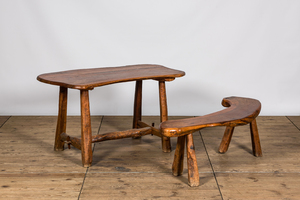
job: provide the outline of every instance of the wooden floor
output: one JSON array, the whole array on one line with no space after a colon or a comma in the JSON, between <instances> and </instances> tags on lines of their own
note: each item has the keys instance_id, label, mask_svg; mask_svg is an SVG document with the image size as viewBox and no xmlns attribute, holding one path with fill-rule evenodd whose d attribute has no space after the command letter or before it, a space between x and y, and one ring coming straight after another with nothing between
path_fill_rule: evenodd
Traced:
<instances>
[{"instance_id":1,"label":"wooden floor","mask_svg":"<svg viewBox=\"0 0 300 200\"><path fill-rule=\"evenodd\" d=\"M216 153L224 131L224 127L210 128L204 129L194 135L201 185L197 187L189 187L187 183L187 175L186 164L183 176L174 178L171 173L171 168L174 152L168 153L162 153L160 138L151 135L145 136L141 139L126 139L102 142L94 145L93 166L88 168L82 168L80 151L74 148L59 152L53 151L54 134L56 125L56 117L0 117L0 199L78 199L82 200L103 199L208 199L261 199L265 200L272 199L300 199L300 117L261 117L257 119L263 153L263 157L258 158L251 155L251 148L249 126L236 127L230 147L226 154ZM114 130L123 130L131 128L131 117L121 117L93 116L92 121L93 134L102 133ZM74 136L80 136L80 117L68 117L67 133ZM159 117L144 117L142 121L153 122L158 126ZM176 146L176 139L172 137L172 148Z\"/></svg>"}]
</instances>

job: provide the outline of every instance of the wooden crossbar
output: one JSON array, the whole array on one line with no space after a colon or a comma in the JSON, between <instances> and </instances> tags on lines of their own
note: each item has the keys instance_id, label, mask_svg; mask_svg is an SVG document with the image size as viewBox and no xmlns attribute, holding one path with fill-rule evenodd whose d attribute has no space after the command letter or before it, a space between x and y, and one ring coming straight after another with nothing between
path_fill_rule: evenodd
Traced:
<instances>
[{"instance_id":1,"label":"wooden crossbar","mask_svg":"<svg viewBox=\"0 0 300 200\"><path fill-rule=\"evenodd\" d=\"M151 132L152 130L151 134L155 135L159 137L163 137L162 136L159 129L155 128L154 127L149 125L144 122L140 121L138 121L138 127L141 128L147 127L151 128Z\"/></svg>"},{"instance_id":2,"label":"wooden crossbar","mask_svg":"<svg viewBox=\"0 0 300 200\"><path fill-rule=\"evenodd\" d=\"M151 127L144 127L142 128L134 129L123 131L119 131L106 133L92 136L92 143L100 142L108 140L120 139L124 138L133 137L138 137L152 133L152 131ZM69 144L70 144L76 148L81 150L81 138L78 138L70 136L65 133L63 133L59 136L61 137L61 141L65 141Z\"/></svg>"},{"instance_id":3,"label":"wooden crossbar","mask_svg":"<svg viewBox=\"0 0 300 200\"><path fill-rule=\"evenodd\" d=\"M150 127L144 127L146 128L134 129L124 131L112 132L99 135L96 135L92 137L92 143L105 141L106 140L110 140L126 138L131 137L139 137L144 135L151 134L152 131Z\"/></svg>"}]
</instances>

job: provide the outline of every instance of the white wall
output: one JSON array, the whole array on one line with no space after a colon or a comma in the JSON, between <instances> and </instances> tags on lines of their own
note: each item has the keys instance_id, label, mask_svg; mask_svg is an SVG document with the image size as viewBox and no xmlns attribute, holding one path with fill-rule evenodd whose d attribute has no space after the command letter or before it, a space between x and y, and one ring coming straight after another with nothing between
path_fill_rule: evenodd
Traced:
<instances>
[{"instance_id":1,"label":"white wall","mask_svg":"<svg viewBox=\"0 0 300 200\"><path fill-rule=\"evenodd\" d=\"M220 101L224 97L233 95L258 98L263 104L261 115L300 115L300 0L250 0L246 1L220 0L207 1L201 0L182 1L174 0L128 0L91 1L57 0L52 1L34 0L0 0L0 65L1 69L0 80L0 115L57 115L58 87L41 83L36 80L36 76L42 73L81 68L87 68L145 63L160 64L185 71L186 76L167 83L169 115L201 115L221 109ZM97 88L90 92L92 114L105 115L132 115L133 104L134 83L130 82ZM153 81L145 81L144 88L143 113L147 115L159 115L157 83ZM73 89L69 94L68 114L79 114L79 91Z\"/></svg>"}]
</instances>

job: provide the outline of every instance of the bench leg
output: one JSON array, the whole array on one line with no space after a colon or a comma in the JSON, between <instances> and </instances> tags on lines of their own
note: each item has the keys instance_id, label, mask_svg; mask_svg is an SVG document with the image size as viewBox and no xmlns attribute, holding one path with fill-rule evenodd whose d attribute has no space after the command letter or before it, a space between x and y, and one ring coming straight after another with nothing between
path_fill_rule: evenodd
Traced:
<instances>
[{"instance_id":1,"label":"bench leg","mask_svg":"<svg viewBox=\"0 0 300 200\"><path fill-rule=\"evenodd\" d=\"M186 138L187 156L188 176L188 182L190 186L199 186L200 182L199 181L199 174L197 162L195 153L195 149L193 140L193 136L192 133L185 136L188 138Z\"/></svg>"},{"instance_id":2,"label":"bench leg","mask_svg":"<svg viewBox=\"0 0 300 200\"><path fill-rule=\"evenodd\" d=\"M167 102L166 96L165 81L159 81L159 88L160 106L160 122L163 122L168 120ZM168 137L162 137L162 146L163 152L171 152L171 147L170 138Z\"/></svg>"},{"instance_id":3,"label":"bench leg","mask_svg":"<svg viewBox=\"0 0 300 200\"><path fill-rule=\"evenodd\" d=\"M133 128L138 128L138 121L141 121L142 111L142 80L138 80L137 82L136 80L135 94L134 105L133 122ZM132 138L136 139L141 138L137 136Z\"/></svg>"},{"instance_id":4,"label":"bench leg","mask_svg":"<svg viewBox=\"0 0 300 200\"><path fill-rule=\"evenodd\" d=\"M186 136L182 136L177 138L177 144L175 152L174 159L172 167L172 172L174 176L178 176L182 175L183 170L183 166L184 154L185 144Z\"/></svg>"},{"instance_id":5,"label":"bench leg","mask_svg":"<svg viewBox=\"0 0 300 200\"><path fill-rule=\"evenodd\" d=\"M223 136L221 143L219 147L219 153L226 153L228 149L232 136L234 129L234 127L226 127L226 129Z\"/></svg>"},{"instance_id":6,"label":"bench leg","mask_svg":"<svg viewBox=\"0 0 300 200\"><path fill-rule=\"evenodd\" d=\"M82 159L82 163L84 167L87 167L91 166L92 160L92 141L91 122L90 116L89 97L89 91L87 90L80 90L81 104L81 149Z\"/></svg>"},{"instance_id":7,"label":"bench leg","mask_svg":"<svg viewBox=\"0 0 300 200\"><path fill-rule=\"evenodd\" d=\"M250 123L250 127L251 135L252 145L253 155L259 157L263 156L262 155L262 152L260 142L257 126L256 119L255 119Z\"/></svg>"},{"instance_id":8,"label":"bench leg","mask_svg":"<svg viewBox=\"0 0 300 200\"><path fill-rule=\"evenodd\" d=\"M68 89L64 87L60 87L59 96L59 107L57 123L54 148L55 151L64 150L64 141L61 141L61 133L65 133L66 131L67 110L67 99Z\"/></svg>"}]
</instances>

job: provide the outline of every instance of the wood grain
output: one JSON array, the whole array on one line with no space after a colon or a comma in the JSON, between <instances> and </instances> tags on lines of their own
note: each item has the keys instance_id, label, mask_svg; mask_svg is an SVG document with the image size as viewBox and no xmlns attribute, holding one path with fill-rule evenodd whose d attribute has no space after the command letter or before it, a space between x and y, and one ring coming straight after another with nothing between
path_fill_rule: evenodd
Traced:
<instances>
[{"instance_id":1,"label":"wood grain","mask_svg":"<svg viewBox=\"0 0 300 200\"><path fill-rule=\"evenodd\" d=\"M86 178L81 197L82 200L87 200L99 199L100 196L103 199L123 199L128 200L135 199L133 200L148 199L177 199L181 200L188 199L199 199L220 200L222 199L214 181L213 174L210 173L206 174L201 174L201 180L203 180L203 184L198 187L189 187L186 182L187 176L179 177L174 177L170 174L162 173L142 173L144 174L126 172L128 173L89 173Z\"/></svg>"},{"instance_id":2,"label":"wood grain","mask_svg":"<svg viewBox=\"0 0 300 200\"><path fill-rule=\"evenodd\" d=\"M185 148L186 136L180 136L182 137L178 137L177 142L176 148L175 152L174 157L172 168L172 172L174 176L181 176L183 172L183 168L184 152Z\"/></svg>"},{"instance_id":3,"label":"wood grain","mask_svg":"<svg viewBox=\"0 0 300 200\"><path fill-rule=\"evenodd\" d=\"M62 173L66 172L70 173L77 172L83 173L87 170L81 166L81 153L77 149L73 148L57 152L53 150L53 139L55 132L57 117L51 116L12 116L0 130L0 173L12 174L16 174L20 173L24 174L29 173ZM68 123L67 132L71 132L76 136L80 136L80 117L68 117ZM93 116L92 119L92 126L94 130L98 130L101 117Z\"/></svg>"},{"instance_id":4,"label":"wood grain","mask_svg":"<svg viewBox=\"0 0 300 200\"><path fill-rule=\"evenodd\" d=\"M300 116L288 116L287 118L300 130Z\"/></svg>"},{"instance_id":5,"label":"wood grain","mask_svg":"<svg viewBox=\"0 0 300 200\"><path fill-rule=\"evenodd\" d=\"M234 136L231 142L231 147L226 154L218 154L218 148L219 142L222 138L222 132L224 131L224 127L205 128L200 131L203 138L206 148L215 172L230 173L230 172L243 173L300 173L300 167L299 163L300 151L299 145L300 137L299 131L285 116L258 116L256 120L259 127L261 144L264 148L263 149L264 157L256 157L252 156L251 141L249 134L249 126L239 126L235 128Z\"/></svg>"},{"instance_id":6,"label":"wood grain","mask_svg":"<svg viewBox=\"0 0 300 200\"><path fill-rule=\"evenodd\" d=\"M99 172L99 171L116 173L121 172L137 172L144 173L142 172L157 173L170 173L171 171L174 152L166 153L162 152L161 139L155 136L147 135L138 140L132 140L131 138L127 138L120 140L112 140L99 143L96 143L93 155L93 166L88 169L92 172ZM121 131L131 127L132 118L123 116L104 116L99 134L101 134L112 131ZM197 145L196 154L197 159L202 161L198 167L201 172L210 173L211 171L203 145L199 133L194 135L194 139ZM152 121L156 124L155 128L157 128L160 120L160 116L144 116L143 120L151 125ZM187 166L185 161L184 164L184 174L187 175ZM176 144L176 141L174 137L171 143L175 148ZM174 117L170 117L170 119L175 119ZM112 147L115 151L111 151ZM187 178L185 181L187 185Z\"/></svg>"},{"instance_id":7,"label":"wood grain","mask_svg":"<svg viewBox=\"0 0 300 200\"><path fill-rule=\"evenodd\" d=\"M142 137L140 136L151 134L152 131L150 127L144 127L146 128L134 129L122 131L113 132L101 134L96 135L92 137L92 143L105 141L109 140L122 139L130 137Z\"/></svg>"},{"instance_id":8,"label":"wood grain","mask_svg":"<svg viewBox=\"0 0 300 200\"><path fill-rule=\"evenodd\" d=\"M61 136L61 141L67 142L69 146L70 145L71 145L80 150L81 150L81 139L79 138L72 137L66 134L67 133L63 133L59 136Z\"/></svg>"},{"instance_id":9,"label":"wood grain","mask_svg":"<svg viewBox=\"0 0 300 200\"><path fill-rule=\"evenodd\" d=\"M195 148L193 138L193 134L191 133L186 136L186 140L187 158L188 176L188 184L193 187L195 186L199 186L200 182L199 181L199 174L197 161L195 153Z\"/></svg>"},{"instance_id":10,"label":"wood grain","mask_svg":"<svg viewBox=\"0 0 300 200\"><path fill-rule=\"evenodd\" d=\"M78 199L80 192L81 187L85 174L83 173L45 173L38 174L0 174L0 199L10 200L29 199L49 200L58 199L62 199L73 200Z\"/></svg>"},{"instance_id":11,"label":"wood grain","mask_svg":"<svg viewBox=\"0 0 300 200\"><path fill-rule=\"evenodd\" d=\"M165 81L171 81L175 79L175 77L180 77L185 75L184 71L175 70L159 65L145 65L134 65L118 67L99 68L72 70L52 73L42 74L37 77L37 80L49 84L60 86L59 110L54 149L57 150L63 150L65 139L68 139L68 145L73 144L78 148L81 148L82 158L82 163L84 167L89 167L92 162L92 144L91 146L92 136L90 118L89 95L89 91L97 87L116 83L132 81L136 81L136 88L134 105L133 128L137 128L142 115L142 80L152 79L159 82L159 87L161 115L161 122L167 120L167 108L165 86ZM81 140L72 136L72 141L66 132L67 104L67 92L68 88L76 89L80 89L81 109ZM170 139L166 137L161 137L162 141L162 148L164 152L171 152ZM117 137L111 137L112 134L106 136L106 138L122 138L126 135L124 131L122 134ZM140 134L134 134L132 138L140 138ZM66 134L63 141L61 136L62 132ZM104 141L102 137L98 141Z\"/></svg>"},{"instance_id":12,"label":"wood grain","mask_svg":"<svg viewBox=\"0 0 300 200\"><path fill-rule=\"evenodd\" d=\"M64 87L60 87L59 96L59 107L57 123L55 138L54 150L57 151L59 151L64 150L64 141L62 141L61 136L61 134L66 132L67 111L67 103L68 89Z\"/></svg>"},{"instance_id":13,"label":"wood grain","mask_svg":"<svg viewBox=\"0 0 300 200\"><path fill-rule=\"evenodd\" d=\"M140 81L136 81L135 95L134 104L133 121L133 128L138 128L138 121L141 121L142 113L142 80L138 80Z\"/></svg>"},{"instance_id":14,"label":"wood grain","mask_svg":"<svg viewBox=\"0 0 300 200\"><path fill-rule=\"evenodd\" d=\"M139 128L150 127L152 129L152 133L150 133L159 137L163 137L162 136L159 129L151 126L150 125L145 123L145 122L140 121L138 122L138 126Z\"/></svg>"},{"instance_id":15,"label":"wood grain","mask_svg":"<svg viewBox=\"0 0 300 200\"><path fill-rule=\"evenodd\" d=\"M220 145L219 150L220 153L225 153L227 150L230 143L233 131L235 126L250 123L250 128L252 143L253 155L261 157L262 154L256 121L255 119L258 115L262 106L259 101L254 99L237 97L223 98L222 105L229 108L224 110L200 117L188 118L190 119L164 121L160 124L161 134L168 137L180 137L186 136L187 144L188 175L189 179L189 186L199 186L199 175L194 148L193 136L192 133L206 127L223 126L227 126L227 127ZM180 155L183 148L181 144L179 144L175 154L173 168L173 174L177 176L181 174L181 163ZM181 139L177 141L181 142Z\"/></svg>"},{"instance_id":16,"label":"wood grain","mask_svg":"<svg viewBox=\"0 0 300 200\"><path fill-rule=\"evenodd\" d=\"M219 184L223 199L247 199L251 200L256 199L263 200L267 199L278 200L283 200L288 199L295 200L299 199L300 193L299 187L300 183L300 173L290 173L286 174L276 173L241 173L243 174L235 173L217 173L216 176Z\"/></svg>"},{"instance_id":17,"label":"wood grain","mask_svg":"<svg viewBox=\"0 0 300 200\"><path fill-rule=\"evenodd\" d=\"M299 143L300 139L300 131L286 116L258 116L256 120L260 133L261 144L264 148L264 157L252 157L251 142L248 125L235 127L235 137L232 138L231 147L226 154L218 154L218 146L226 127L217 127L202 129L201 135L194 133L194 138L200 178L200 187L188 187L187 165L185 161L183 175L179 177L175 177L170 173L174 151L168 154L161 152L161 141L159 137L147 135L139 140L133 140L129 138L121 140L114 140L96 144L93 164L88 171L81 165L80 153L77 149L73 148L58 152L52 150L57 117L49 116L12 116L0 129L0 199L48 199L77 199L81 200L106 199L210 199L222 200L220 193L224 199L256 199L260 200L272 199L279 200L288 199L295 200L299 199L300 171L299 163L300 153ZM104 116L91 116L92 130L96 133L101 124L100 134L107 132L124 130L132 128L132 117L122 116ZM69 116L67 120L67 133L80 137L80 116ZM142 119L147 123L155 122L156 129L160 121L159 116L146 116ZM172 145L176 145L176 138L171 138ZM300 117L296 117L292 120L300 120ZM170 120L177 118L170 116ZM80 197L79 192L83 185ZM216 176L215 180L212 168Z\"/></svg>"},{"instance_id":18,"label":"wood grain","mask_svg":"<svg viewBox=\"0 0 300 200\"><path fill-rule=\"evenodd\" d=\"M227 126L224 133L221 143L219 147L219 153L226 153L228 149L233 133L235 127L231 127Z\"/></svg>"},{"instance_id":19,"label":"wood grain","mask_svg":"<svg viewBox=\"0 0 300 200\"><path fill-rule=\"evenodd\" d=\"M0 127L2 127L2 126L9 118L9 116L0 116Z\"/></svg>"},{"instance_id":20,"label":"wood grain","mask_svg":"<svg viewBox=\"0 0 300 200\"><path fill-rule=\"evenodd\" d=\"M159 65L152 65L146 64L144 65L133 65L118 67L108 67L87 69L83 69L73 70L51 73L43 74L38 76L37 79L38 80L45 83L76 89L85 90L90 90L96 87L115 83L133 81L150 79L161 80L172 80L176 77L181 77L186 74L182 71L172 69Z\"/></svg>"},{"instance_id":21,"label":"wood grain","mask_svg":"<svg viewBox=\"0 0 300 200\"><path fill-rule=\"evenodd\" d=\"M80 90L81 108L81 149L82 159L82 163L84 167L88 167L91 166L92 160L92 138L91 121L90 116L89 97L89 91L87 90Z\"/></svg>"},{"instance_id":22,"label":"wood grain","mask_svg":"<svg viewBox=\"0 0 300 200\"><path fill-rule=\"evenodd\" d=\"M252 122L250 122L251 139L252 143L252 147L253 155L258 156L256 157L260 157L262 156L262 152L260 142L258 131L256 120L255 118Z\"/></svg>"},{"instance_id":23,"label":"wood grain","mask_svg":"<svg viewBox=\"0 0 300 200\"><path fill-rule=\"evenodd\" d=\"M180 136L185 135L191 131L199 130L206 127L219 126L231 126L244 125L249 123L253 121L259 114L261 109L261 105L259 101L254 99L249 98L233 97L228 97L223 99L222 105L229 108L203 116L186 119L178 120L170 120L163 123L160 126L163 135L169 137L176 137Z\"/></svg>"},{"instance_id":24,"label":"wood grain","mask_svg":"<svg viewBox=\"0 0 300 200\"><path fill-rule=\"evenodd\" d=\"M159 81L159 91L160 109L160 122L164 122L168 120L167 100L166 96L166 92L165 81ZM171 152L171 147L170 138L165 136L163 136L162 139L162 148L164 152Z\"/></svg>"}]
</instances>

